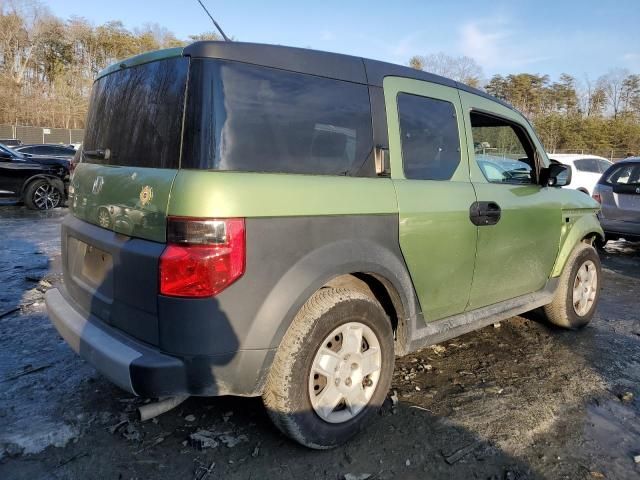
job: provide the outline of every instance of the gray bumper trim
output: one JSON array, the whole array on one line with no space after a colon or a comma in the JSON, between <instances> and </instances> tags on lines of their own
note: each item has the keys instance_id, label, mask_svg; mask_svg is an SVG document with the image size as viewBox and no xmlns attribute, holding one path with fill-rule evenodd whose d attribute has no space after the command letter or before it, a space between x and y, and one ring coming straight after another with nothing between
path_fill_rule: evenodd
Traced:
<instances>
[{"instance_id":1,"label":"gray bumper trim","mask_svg":"<svg viewBox=\"0 0 640 480\"><path fill-rule=\"evenodd\" d=\"M73 350L94 366L99 371L117 385L127 391L136 394L131 382L130 365L136 359L142 356L142 353L135 350L87 320L81 313L71 307L58 289L51 289L45 293L45 300L49 315L54 325L60 334Z\"/></svg>"}]
</instances>

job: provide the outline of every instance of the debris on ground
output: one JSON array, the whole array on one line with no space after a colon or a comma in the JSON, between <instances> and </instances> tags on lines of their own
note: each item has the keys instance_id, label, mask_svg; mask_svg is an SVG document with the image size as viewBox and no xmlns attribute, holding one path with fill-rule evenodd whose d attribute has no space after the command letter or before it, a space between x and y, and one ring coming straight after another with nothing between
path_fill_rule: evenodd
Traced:
<instances>
[{"instance_id":1,"label":"debris on ground","mask_svg":"<svg viewBox=\"0 0 640 480\"><path fill-rule=\"evenodd\" d=\"M256 446L253 451L251 455L254 458L258 457L259 453L259 446Z\"/></svg>"},{"instance_id":2,"label":"debris on ground","mask_svg":"<svg viewBox=\"0 0 640 480\"><path fill-rule=\"evenodd\" d=\"M239 444L243 442L248 441L248 437L243 434L236 436L225 434L221 434L218 438L227 448L232 448Z\"/></svg>"},{"instance_id":3,"label":"debris on ground","mask_svg":"<svg viewBox=\"0 0 640 480\"><path fill-rule=\"evenodd\" d=\"M0 380L0 383L16 379L26 375L44 370L51 367L53 365L47 364L48 365L43 365L36 367L31 366L33 365L26 365L23 370L7 377L4 379Z\"/></svg>"},{"instance_id":4,"label":"debris on ground","mask_svg":"<svg viewBox=\"0 0 640 480\"><path fill-rule=\"evenodd\" d=\"M111 434L115 434L118 431L130 421L126 419L124 419L117 423L118 424L113 425L110 427L108 429Z\"/></svg>"},{"instance_id":5,"label":"debris on ground","mask_svg":"<svg viewBox=\"0 0 640 480\"><path fill-rule=\"evenodd\" d=\"M135 425L130 422L129 421L122 431L122 435L126 440L133 441L139 441L142 439L142 435Z\"/></svg>"},{"instance_id":6,"label":"debris on ground","mask_svg":"<svg viewBox=\"0 0 640 480\"><path fill-rule=\"evenodd\" d=\"M634 396L632 392L627 391L627 392L622 393L619 397L622 402L627 403L631 402L633 400Z\"/></svg>"},{"instance_id":7,"label":"debris on ground","mask_svg":"<svg viewBox=\"0 0 640 480\"><path fill-rule=\"evenodd\" d=\"M493 327L497 329L501 327L501 323L497 322L499 323L495 323L494 322Z\"/></svg>"},{"instance_id":8,"label":"debris on ground","mask_svg":"<svg viewBox=\"0 0 640 480\"><path fill-rule=\"evenodd\" d=\"M184 420L188 422L194 422L196 419L195 415L194 415L191 414L184 417Z\"/></svg>"},{"instance_id":9,"label":"debris on ground","mask_svg":"<svg viewBox=\"0 0 640 480\"><path fill-rule=\"evenodd\" d=\"M343 475L343 480L366 480L370 478L371 478L371 474L366 473L358 474L357 474L348 473Z\"/></svg>"},{"instance_id":10,"label":"debris on ground","mask_svg":"<svg viewBox=\"0 0 640 480\"><path fill-rule=\"evenodd\" d=\"M446 352L446 348L444 346L435 344L437 345L433 345L429 347L432 349L435 354L440 355L444 354Z\"/></svg>"},{"instance_id":11,"label":"debris on ground","mask_svg":"<svg viewBox=\"0 0 640 480\"><path fill-rule=\"evenodd\" d=\"M196 469L194 475L194 480L205 480L211 473L215 466L215 462L211 462L211 463L208 467L200 462L196 460L199 464Z\"/></svg>"},{"instance_id":12,"label":"debris on ground","mask_svg":"<svg viewBox=\"0 0 640 480\"><path fill-rule=\"evenodd\" d=\"M189 444L194 448L198 450L202 450L211 448L215 448L220 444L216 440L217 433L207 430L200 430L189 435Z\"/></svg>"},{"instance_id":13,"label":"debris on ground","mask_svg":"<svg viewBox=\"0 0 640 480\"><path fill-rule=\"evenodd\" d=\"M459 461L464 457L475 450L481 444L478 442L474 442L461 448L453 452L448 454L444 452L441 452L446 462L450 465L452 465Z\"/></svg>"},{"instance_id":14,"label":"debris on ground","mask_svg":"<svg viewBox=\"0 0 640 480\"><path fill-rule=\"evenodd\" d=\"M397 390L393 390L393 392L390 396L391 402L392 402L392 406L395 407L398 403L398 397Z\"/></svg>"},{"instance_id":15,"label":"debris on ground","mask_svg":"<svg viewBox=\"0 0 640 480\"><path fill-rule=\"evenodd\" d=\"M634 457L634 461L636 464L640 464L640 455L635 455Z\"/></svg>"}]
</instances>

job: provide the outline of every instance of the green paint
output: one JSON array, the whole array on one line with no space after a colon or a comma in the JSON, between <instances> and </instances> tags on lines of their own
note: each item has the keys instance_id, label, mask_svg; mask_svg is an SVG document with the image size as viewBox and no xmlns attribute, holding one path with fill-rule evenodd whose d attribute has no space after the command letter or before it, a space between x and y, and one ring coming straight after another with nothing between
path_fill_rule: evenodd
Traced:
<instances>
[{"instance_id":1,"label":"green paint","mask_svg":"<svg viewBox=\"0 0 640 480\"><path fill-rule=\"evenodd\" d=\"M96 80L100 78L124 68L127 68L148 63L159 60L177 57L182 55L183 49L182 47L174 47L176 48L171 48L147 52L118 62L110 65L98 73Z\"/></svg>"},{"instance_id":2,"label":"green paint","mask_svg":"<svg viewBox=\"0 0 640 480\"><path fill-rule=\"evenodd\" d=\"M394 190L390 178L364 178L263 173L250 173L192 170L181 169L176 177L168 210L170 215L183 216L218 217L253 217L321 215L372 214L397 213L397 208Z\"/></svg>"},{"instance_id":3,"label":"green paint","mask_svg":"<svg viewBox=\"0 0 640 480\"><path fill-rule=\"evenodd\" d=\"M88 222L127 235L163 243L166 239L166 212L173 180L178 170L111 166L106 166L84 163L80 163L76 168L72 177L68 204L73 215ZM141 195L144 189L147 193L151 192L151 198Z\"/></svg>"},{"instance_id":4,"label":"green paint","mask_svg":"<svg viewBox=\"0 0 640 480\"><path fill-rule=\"evenodd\" d=\"M388 125L391 174L397 194L400 223L400 246L408 266L425 318L430 321L463 312L467 304L473 275L477 229L469 220L469 207L475 200L474 190L468 179L469 175L461 107L457 90L452 88L409 79L388 77L383 81ZM402 168L402 154L396 97L399 92L403 92L448 101L454 105L458 122L462 160L451 181L405 180Z\"/></svg>"},{"instance_id":5,"label":"green paint","mask_svg":"<svg viewBox=\"0 0 640 480\"><path fill-rule=\"evenodd\" d=\"M478 201L494 201L501 207L502 217L496 225L479 227L475 269L468 309L475 309L541 289L547 281L558 251L562 223L560 199L551 198L548 193L550 189L535 185L518 185L489 183L476 162L471 125L469 114L471 110L478 110L496 115L518 124L527 131L545 165L549 163L542 147L527 121L516 111L483 97L460 91L460 98L464 112L469 160L470 175Z\"/></svg>"},{"instance_id":6,"label":"green paint","mask_svg":"<svg viewBox=\"0 0 640 480\"><path fill-rule=\"evenodd\" d=\"M583 239L596 235L601 238L604 238L604 233L596 216L586 211L582 214L577 215L569 213L564 213L563 216L570 219L563 227L562 243L551 276L556 277L561 275L566 264L568 258L573 250Z\"/></svg>"}]
</instances>

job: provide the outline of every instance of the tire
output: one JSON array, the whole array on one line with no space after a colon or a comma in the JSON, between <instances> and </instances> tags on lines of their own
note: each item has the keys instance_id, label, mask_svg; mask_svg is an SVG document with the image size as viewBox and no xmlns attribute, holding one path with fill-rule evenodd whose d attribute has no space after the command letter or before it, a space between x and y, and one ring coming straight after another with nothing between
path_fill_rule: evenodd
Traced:
<instances>
[{"instance_id":1,"label":"tire","mask_svg":"<svg viewBox=\"0 0 640 480\"><path fill-rule=\"evenodd\" d=\"M391 383L395 358L392 326L389 319L378 302L364 293L340 288L324 288L315 293L302 308L287 331L277 351L267 379L263 395L263 402L273 423L287 436L305 446L316 449L329 449L344 443L364 429L384 402ZM344 389L351 398L359 392L361 401L350 400L344 395L334 409L322 405L323 393L334 399L341 395L339 389ZM316 369L326 357L336 364L326 369L334 375L332 383ZM364 376L366 363L379 365L378 373ZM349 357L348 353L352 345L358 345L356 353ZM376 357L378 351L380 355L374 363L363 359ZM357 344L358 330L362 331L361 342ZM331 348L335 355L324 355ZM374 346L377 340L379 349Z\"/></svg>"},{"instance_id":2,"label":"tire","mask_svg":"<svg viewBox=\"0 0 640 480\"><path fill-rule=\"evenodd\" d=\"M24 201L28 208L34 210L46 210L55 208L62 205L63 195L55 186L45 179L36 179L28 184L25 190Z\"/></svg>"},{"instance_id":3,"label":"tire","mask_svg":"<svg viewBox=\"0 0 640 480\"><path fill-rule=\"evenodd\" d=\"M547 319L553 324L560 327L571 329L579 329L588 324L594 315L600 296L601 272L601 266L598 254L594 247L585 243L581 243L572 252L559 279L559 284L553 301L544 307ZM595 274L595 285L585 280L580 286L581 279L577 278L579 270L583 280ZM589 293L583 290L589 286ZM580 296L575 295L580 291ZM591 300L585 300L588 296ZM576 286L580 287L575 290Z\"/></svg>"}]
</instances>

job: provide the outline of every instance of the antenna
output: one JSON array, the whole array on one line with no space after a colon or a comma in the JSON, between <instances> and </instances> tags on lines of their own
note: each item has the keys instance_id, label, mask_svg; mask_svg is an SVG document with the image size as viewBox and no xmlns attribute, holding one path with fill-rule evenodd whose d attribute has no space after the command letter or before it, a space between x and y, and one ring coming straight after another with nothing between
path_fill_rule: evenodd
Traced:
<instances>
[{"instance_id":1,"label":"antenna","mask_svg":"<svg viewBox=\"0 0 640 480\"><path fill-rule=\"evenodd\" d=\"M217 29L221 34L223 38L226 42L230 42L231 41L226 35L219 25L208 10L201 0L197 0L198 2L204 10L211 20Z\"/></svg>"}]
</instances>

